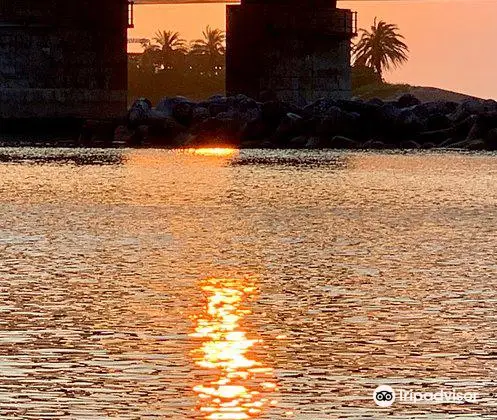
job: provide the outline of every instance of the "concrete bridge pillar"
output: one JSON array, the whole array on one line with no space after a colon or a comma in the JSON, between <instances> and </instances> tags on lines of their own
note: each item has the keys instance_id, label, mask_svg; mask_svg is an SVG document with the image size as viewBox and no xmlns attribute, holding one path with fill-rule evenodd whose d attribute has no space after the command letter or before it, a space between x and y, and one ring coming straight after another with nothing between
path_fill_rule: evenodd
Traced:
<instances>
[{"instance_id":1,"label":"concrete bridge pillar","mask_svg":"<svg viewBox=\"0 0 497 420\"><path fill-rule=\"evenodd\" d=\"M349 10L336 8L336 0L242 0L241 5L227 5L227 94L243 93L258 98L263 91L273 92L280 99L300 104L309 103L321 97L346 98L351 97L351 81L350 68L351 40L356 32L356 14Z\"/></svg>"},{"instance_id":2,"label":"concrete bridge pillar","mask_svg":"<svg viewBox=\"0 0 497 420\"><path fill-rule=\"evenodd\" d=\"M127 29L128 21L127 10L128 0L0 0L0 118L26 118L63 117L100 118L120 116L126 112L127 102Z\"/></svg>"}]
</instances>

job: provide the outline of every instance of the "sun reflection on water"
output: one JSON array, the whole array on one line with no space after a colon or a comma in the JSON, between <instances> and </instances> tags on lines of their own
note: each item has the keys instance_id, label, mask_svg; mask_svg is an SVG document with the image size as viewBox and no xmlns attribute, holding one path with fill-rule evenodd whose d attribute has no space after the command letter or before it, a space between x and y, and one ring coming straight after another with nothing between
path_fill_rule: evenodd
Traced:
<instances>
[{"instance_id":1,"label":"sun reflection on water","mask_svg":"<svg viewBox=\"0 0 497 420\"><path fill-rule=\"evenodd\" d=\"M196 155L207 157L230 157L236 154L238 151L237 149L224 147L212 147L210 148L193 148L181 149L183 152Z\"/></svg>"},{"instance_id":2,"label":"sun reflection on water","mask_svg":"<svg viewBox=\"0 0 497 420\"><path fill-rule=\"evenodd\" d=\"M206 297L205 309L195 319L196 328L192 336L202 339L202 345L194 352L195 364L209 371L209 380L204 380L193 388L198 397L199 410L205 419L226 420L234 420L256 418L260 416L266 408L277 403L269 395L278 389L273 379L273 369L264 365L262 361L256 359L252 348L262 341L249 338L241 325L242 319L252 312L245 306L246 302L257 291L249 279L228 279L212 278L202 281L201 288Z\"/></svg>"}]
</instances>

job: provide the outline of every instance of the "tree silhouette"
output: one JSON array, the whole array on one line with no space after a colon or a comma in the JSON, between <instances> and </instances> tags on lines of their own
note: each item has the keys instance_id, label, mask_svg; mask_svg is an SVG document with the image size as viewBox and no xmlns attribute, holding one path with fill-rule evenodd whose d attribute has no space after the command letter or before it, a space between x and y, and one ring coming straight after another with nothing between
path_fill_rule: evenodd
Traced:
<instances>
[{"instance_id":1,"label":"tree silhouette","mask_svg":"<svg viewBox=\"0 0 497 420\"><path fill-rule=\"evenodd\" d=\"M370 31L363 29L360 30L361 34L361 38L355 46L353 50L356 65L372 67L376 72L381 80L383 80L383 72L392 68L396 68L408 60L408 46L401 40L405 38L398 32L398 26L394 24L389 24L381 20L378 23L376 17Z\"/></svg>"},{"instance_id":2,"label":"tree silhouette","mask_svg":"<svg viewBox=\"0 0 497 420\"><path fill-rule=\"evenodd\" d=\"M208 26L203 30L203 38L193 41L191 45L190 55L200 70L202 75L213 76L217 76L224 66L225 60L225 32L219 29L213 29Z\"/></svg>"},{"instance_id":3,"label":"tree silhouette","mask_svg":"<svg viewBox=\"0 0 497 420\"><path fill-rule=\"evenodd\" d=\"M153 39L160 46L162 50L166 52L171 51L186 52L187 48L186 47L186 41L180 36L179 32L168 31L163 29L162 31L157 31Z\"/></svg>"},{"instance_id":4,"label":"tree silhouette","mask_svg":"<svg viewBox=\"0 0 497 420\"><path fill-rule=\"evenodd\" d=\"M140 68L144 71L152 73L156 73L163 65L163 55L159 45L150 44L145 48L141 58Z\"/></svg>"},{"instance_id":5,"label":"tree silhouette","mask_svg":"<svg viewBox=\"0 0 497 420\"><path fill-rule=\"evenodd\" d=\"M226 37L225 32L219 29L213 29L207 26L202 33L204 38L193 41L191 48L192 53L197 54L203 54L211 56L219 56L225 54L225 48L224 44Z\"/></svg>"},{"instance_id":6,"label":"tree silhouette","mask_svg":"<svg viewBox=\"0 0 497 420\"><path fill-rule=\"evenodd\" d=\"M203 30L203 38L187 44L176 32L162 30L157 32L151 42L142 43L144 50L141 54L130 54L128 70L129 80L129 98L145 96L155 102L159 101L164 95L182 95L196 99L200 99L224 92L225 68L225 33L221 30L208 27Z\"/></svg>"}]
</instances>

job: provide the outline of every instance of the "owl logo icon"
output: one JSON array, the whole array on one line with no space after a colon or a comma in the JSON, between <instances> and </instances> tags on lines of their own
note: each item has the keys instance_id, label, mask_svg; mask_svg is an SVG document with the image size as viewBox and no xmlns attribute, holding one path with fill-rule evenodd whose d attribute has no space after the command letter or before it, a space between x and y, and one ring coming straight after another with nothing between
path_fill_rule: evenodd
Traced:
<instances>
[{"instance_id":1,"label":"owl logo icon","mask_svg":"<svg viewBox=\"0 0 497 420\"><path fill-rule=\"evenodd\" d=\"M376 404L381 407L389 407L394 403L395 399L395 392L392 387L387 385L383 385L376 388L373 393L373 398Z\"/></svg>"}]
</instances>

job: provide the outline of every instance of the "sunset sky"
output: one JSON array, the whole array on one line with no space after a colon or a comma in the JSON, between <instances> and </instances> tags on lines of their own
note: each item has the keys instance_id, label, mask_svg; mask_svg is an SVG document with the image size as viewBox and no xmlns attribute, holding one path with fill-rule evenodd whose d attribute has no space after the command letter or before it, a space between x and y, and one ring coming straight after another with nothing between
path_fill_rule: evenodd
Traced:
<instances>
[{"instance_id":1,"label":"sunset sky","mask_svg":"<svg viewBox=\"0 0 497 420\"><path fill-rule=\"evenodd\" d=\"M387 80L391 82L404 82L418 85L433 86L470 94L481 97L497 99L497 1L487 0L412 0L406 1L385 1L373 2L343 1L339 2L340 7L353 9L359 12L359 27L369 27L375 16L379 18L398 25L410 48L410 60L405 66L386 75ZM156 29L168 29L181 32L182 36L187 39L199 38L202 30L207 24L225 29L225 6L220 4L213 5L155 5L135 6L135 29L130 30L129 37L152 37Z\"/></svg>"}]
</instances>

